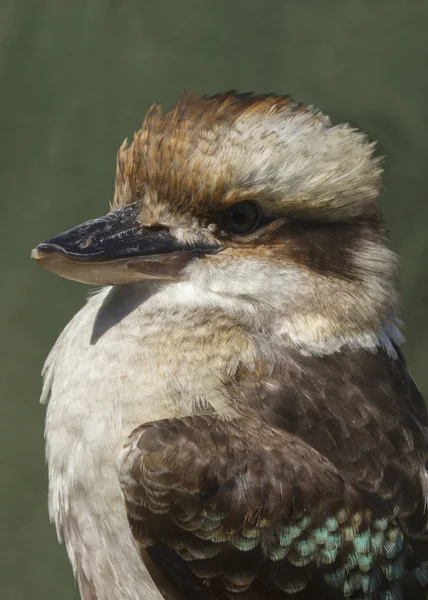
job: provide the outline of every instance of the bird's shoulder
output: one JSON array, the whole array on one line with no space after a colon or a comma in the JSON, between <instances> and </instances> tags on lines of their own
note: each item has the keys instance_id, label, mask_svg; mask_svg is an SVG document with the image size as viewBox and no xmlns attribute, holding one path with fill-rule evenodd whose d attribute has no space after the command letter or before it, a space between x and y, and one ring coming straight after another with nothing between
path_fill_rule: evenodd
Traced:
<instances>
[{"instance_id":1,"label":"bird's shoulder","mask_svg":"<svg viewBox=\"0 0 428 600\"><path fill-rule=\"evenodd\" d=\"M320 356L304 355L296 351L290 351L281 368L271 374L258 394L248 394L249 403L269 425L297 436L330 460L350 482L363 484L376 490L381 474L386 475L395 469L407 469L411 472L425 464L428 437L427 416L424 400L408 370L402 355L398 348L387 349L379 348L375 351L364 349L347 349L330 355Z\"/></svg>"}]
</instances>

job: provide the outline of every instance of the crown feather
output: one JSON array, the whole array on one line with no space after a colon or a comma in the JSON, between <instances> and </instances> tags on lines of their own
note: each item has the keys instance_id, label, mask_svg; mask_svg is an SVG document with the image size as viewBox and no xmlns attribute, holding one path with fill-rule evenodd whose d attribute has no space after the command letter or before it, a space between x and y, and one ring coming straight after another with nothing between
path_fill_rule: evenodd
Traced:
<instances>
[{"instance_id":1,"label":"crown feather","mask_svg":"<svg viewBox=\"0 0 428 600\"><path fill-rule=\"evenodd\" d=\"M375 155L375 144L369 142L365 134L347 124L332 125L329 118L314 108L295 103L287 96L244 94L239 95L229 92L209 97L198 97L190 93L184 94L173 109L164 114L160 104L154 104L149 110L140 130L136 132L130 146L125 140L118 152L114 207L124 206L149 194L168 204L171 210L205 211L212 204L221 204L238 191L247 195L253 192L268 199L272 208L279 213L287 212L296 217L325 220L344 220L379 214L376 200L380 192L382 172L381 159Z\"/></svg>"}]
</instances>

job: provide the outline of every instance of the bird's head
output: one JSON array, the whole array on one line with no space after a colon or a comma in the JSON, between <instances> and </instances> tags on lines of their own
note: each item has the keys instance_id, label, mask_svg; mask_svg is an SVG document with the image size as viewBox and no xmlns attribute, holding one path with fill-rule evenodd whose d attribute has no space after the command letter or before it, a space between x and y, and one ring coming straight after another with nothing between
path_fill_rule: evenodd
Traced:
<instances>
[{"instance_id":1,"label":"bird's head","mask_svg":"<svg viewBox=\"0 0 428 600\"><path fill-rule=\"evenodd\" d=\"M129 147L125 142L118 152L115 196L111 212L49 239L35 248L32 255L45 267L67 278L95 285L124 284L141 280L179 281L187 279L207 291L264 305L289 316L288 334L292 337L312 330L314 339L322 343L329 336L360 335L379 330L396 320L399 305L394 254L387 248L385 229L377 200L381 187L382 167L365 135L347 124L333 125L326 115L278 96L234 95L230 93L209 97L183 96L172 110L163 116L161 107L154 104Z\"/></svg>"}]
</instances>

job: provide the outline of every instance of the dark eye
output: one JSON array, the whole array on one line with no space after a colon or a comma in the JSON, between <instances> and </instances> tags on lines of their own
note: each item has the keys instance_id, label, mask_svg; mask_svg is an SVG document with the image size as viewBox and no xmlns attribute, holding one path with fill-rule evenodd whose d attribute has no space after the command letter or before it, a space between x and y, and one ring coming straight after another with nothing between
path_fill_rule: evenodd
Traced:
<instances>
[{"instance_id":1,"label":"dark eye","mask_svg":"<svg viewBox=\"0 0 428 600\"><path fill-rule=\"evenodd\" d=\"M232 205L221 214L221 223L223 228L228 232L234 234L247 234L253 231L257 226L260 220L260 212L256 203L251 200L245 200Z\"/></svg>"}]
</instances>

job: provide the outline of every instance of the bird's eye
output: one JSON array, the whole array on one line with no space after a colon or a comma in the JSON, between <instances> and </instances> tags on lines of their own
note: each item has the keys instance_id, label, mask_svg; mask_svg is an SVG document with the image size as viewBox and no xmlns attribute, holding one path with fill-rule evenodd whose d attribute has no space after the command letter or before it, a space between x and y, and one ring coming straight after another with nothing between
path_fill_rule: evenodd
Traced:
<instances>
[{"instance_id":1,"label":"bird's eye","mask_svg":"<svg viewBox=\"0 0 428 600\"><path fill-rule=\"evenodd\" d=\"M250 233L256 228L260 220L260 212L256 203L251 200L245 200L235 204L226 209L221 215L221 223L223 228L229 233L241 235Z\"/></svg>"}]
</instances>

